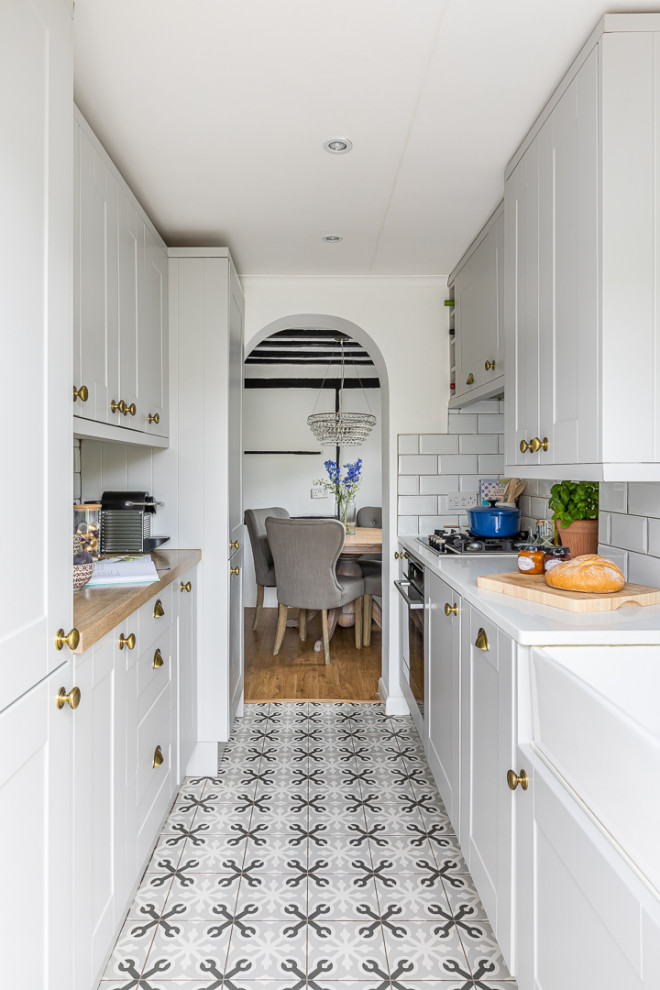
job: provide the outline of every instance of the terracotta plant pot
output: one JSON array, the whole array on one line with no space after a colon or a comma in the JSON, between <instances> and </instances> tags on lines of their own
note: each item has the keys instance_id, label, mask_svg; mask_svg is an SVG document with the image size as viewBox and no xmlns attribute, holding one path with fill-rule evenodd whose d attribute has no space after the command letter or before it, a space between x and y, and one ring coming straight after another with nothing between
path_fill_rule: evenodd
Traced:
<instances>
[{"instance_id":1,"label":"terracotta plant pot","mask_svg":"<svg viewBox=\"0 0 660 990\"><path fill-rule=\"evenodd\" d=\"M562 544L570 549L572 557L588 554L596 554L598 546L598 519L574 521L569 527L564 527L558 522L558 530Z\"/></svg>"}]
</instances>

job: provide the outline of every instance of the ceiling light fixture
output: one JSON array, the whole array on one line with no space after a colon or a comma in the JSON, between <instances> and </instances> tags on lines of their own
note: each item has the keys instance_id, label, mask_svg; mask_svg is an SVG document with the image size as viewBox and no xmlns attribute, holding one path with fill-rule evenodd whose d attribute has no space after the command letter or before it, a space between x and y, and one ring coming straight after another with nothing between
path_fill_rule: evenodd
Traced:
<instances>
[{"instance_id":1,"label":"ceiling light fixture","mask_svg":"<svg viewBox=\"0 0 660 990\"><path fill-rule=\"evenodd\" d=\"M331 243L335 243L339 242L343 240L343 235L334 234L323 235L322 239L324 242Z\"/></svg>"},{"instance_id":2,"label":"ceiling light fixture","mask_svg":"<svg viewBox=\"0 0 660 990\"><path fill-rule=\"evenodd\" d=\"M345 378L344 363L344 343L342 338L341 343L341 380L337 396L337 408L336 412L320 413L313 412L307 419L307 423L316 439L323 446L358 446L364 444L376 423L376 417L370 412L345 412L343 406L344 382ZM314 407L316 409L328 372L327 370ZM363 386L361 386L367 407L370 411L369 401ZM358 372L358 381L362 384Z\"/></svg>"},{"instance_id":3,"label":"ceiling light fixture","mask_svg":"<svg viewBox=\"0 0 660 990\"><path fill-rule=\"evenodd\" d=\"M324 142L323 146L326 151L331 154L347 154L352 148L352 142L346 138L332 138Z\"/></svg>"}]
</instances>

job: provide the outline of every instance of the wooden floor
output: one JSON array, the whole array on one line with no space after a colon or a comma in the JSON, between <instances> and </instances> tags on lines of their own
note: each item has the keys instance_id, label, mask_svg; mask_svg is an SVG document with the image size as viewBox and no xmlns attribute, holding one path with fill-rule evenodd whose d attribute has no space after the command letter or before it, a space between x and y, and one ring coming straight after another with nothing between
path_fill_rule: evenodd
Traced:
<instances>
[{"instance_id":1,"label":"wooden floor","mask_svg":"<svg viewBox=\"0 0 660 990\"><path fill-rule=\"evenodd\" d=\"M374 626L370 647L355 649L354 628L337 627L330 644L331 663L325 665L323 652L314 652L314 641L321 638L321 619L320 612L308 625L308 635L305 644L299 641L297 628L287 627L282 647L277 657L272 654L277 624L277 608L264 609L256 632L252 631L254 608L245 608L244 662L246 702L295 700L320 701L349 701L374 702L379 700L377 691L381 668L381 631ZM289 618L296 618L296 610L289 609Z\"/></svg>"}]
</instances>

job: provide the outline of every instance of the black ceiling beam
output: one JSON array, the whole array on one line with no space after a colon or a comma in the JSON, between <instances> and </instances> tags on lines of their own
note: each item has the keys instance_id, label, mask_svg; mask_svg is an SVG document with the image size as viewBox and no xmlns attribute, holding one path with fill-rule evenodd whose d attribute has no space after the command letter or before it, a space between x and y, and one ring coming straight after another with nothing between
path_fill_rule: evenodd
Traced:
<instances>
[{"instance_id":1,"label":"black ceiling beam","mask_svg":"<svg viewBox=\"0 0 660 990\"><path fill-rule=\"evenodd\" d=\"M301 364L310 365L340 365L353 366L357 365L369 367L374 367L373 362L370 358L352 358L343 360L331 358L320 362L317 357L294 357L250 355L245 360L245 364L262 364L266 365L275 364L282 364L297 365Z\"/></svg>"},{"instance_id":2,"label":"black ceiling beam","mask_svg":"<svg viewBox=\"0 0 660 990\"><path fill-rule=\"evenodd\" d=\"M285 336L296 338L306 337L314 339L320 339L324 336L334 340L343 340L347 342L351 339L344 333L330 329L318 329L291 328L293 329L281 330L271 335L269 339L276 339Z\"/></svg>"},{"instance_id":3,"label":"black ceiling beam","mask_svg":"<svg viewBox=\"0 0 660 990\"><path fill-rule=\"evenodd\" d=\"M341 380L337 378L251 378L245 377L244 382L245 389L281 389L285 388L326 389L339 389L341 385ZM380 382L378 378L368 378L363 380L351 379L344 380L343 390L356 389L380 389Z\"/></svg>"}]
</instances>

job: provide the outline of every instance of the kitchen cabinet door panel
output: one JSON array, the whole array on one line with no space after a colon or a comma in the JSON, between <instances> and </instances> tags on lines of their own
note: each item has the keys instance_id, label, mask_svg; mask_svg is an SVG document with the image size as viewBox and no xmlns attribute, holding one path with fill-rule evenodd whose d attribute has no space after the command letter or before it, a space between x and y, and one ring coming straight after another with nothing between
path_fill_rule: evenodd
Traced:
<instances>
[{"instance_id":1,"label":"kitchen cabinet door panel","mask_svg":"<svg viewBox=\"0 0 660 990\"><path fill-rule=\"evenodd\" d=\"M429 676L427 709L428 713L428 760L442 798L455 829L459 832L460 752L460 632L461 600L451 587L430 571L427 577L429 584ZM458 614L445 615L445 604L458 608Z\"/></svg>"},{"instance_id":2,"label":"kitchen cabinet door panel","mask_svg":"<svg viewBox=\"0 0 660 990\"><path fill-rule=\"evenodd\" d=\"M142 222L142 233L144 248L138 292L139 312L138 353L138 368L139 406L135 425L138 429L161 436L168 436L167 406L168 388L168 293L167 284L168 278L166 254L147 225Z\"/></svg>"},{"instance_id":3,"label":"kitchen cabinet door panel","mask_svg":"<svg viewBox=\"0 0 660 990\"><path fill-rule=\"evenodd\" d=\"M196 569L186 573L178 586L178 638L177 661L178 729L178 781L182 780L197 740L197 670L195 656L196 642L197 574ZM184 590L190 581L191 591Z\"/></svg>"},{"instance_id":4,"label":"kitchen cabinet door panel","mask_svg":"<svg viewBox=\"0 0 660 990\"><path fill-rule=\"evenodd\" d=\"M138 285L144 249L144 224L127 189L120 186L118 192L118 371L119 380L118 391L120 397L129 406L134 403L139 413L141 409L138 378L139 361L138 344ZM129 428L135 427L135 418L129 415L118 417L118 425Z\"/></svg>"}]
</instances>

